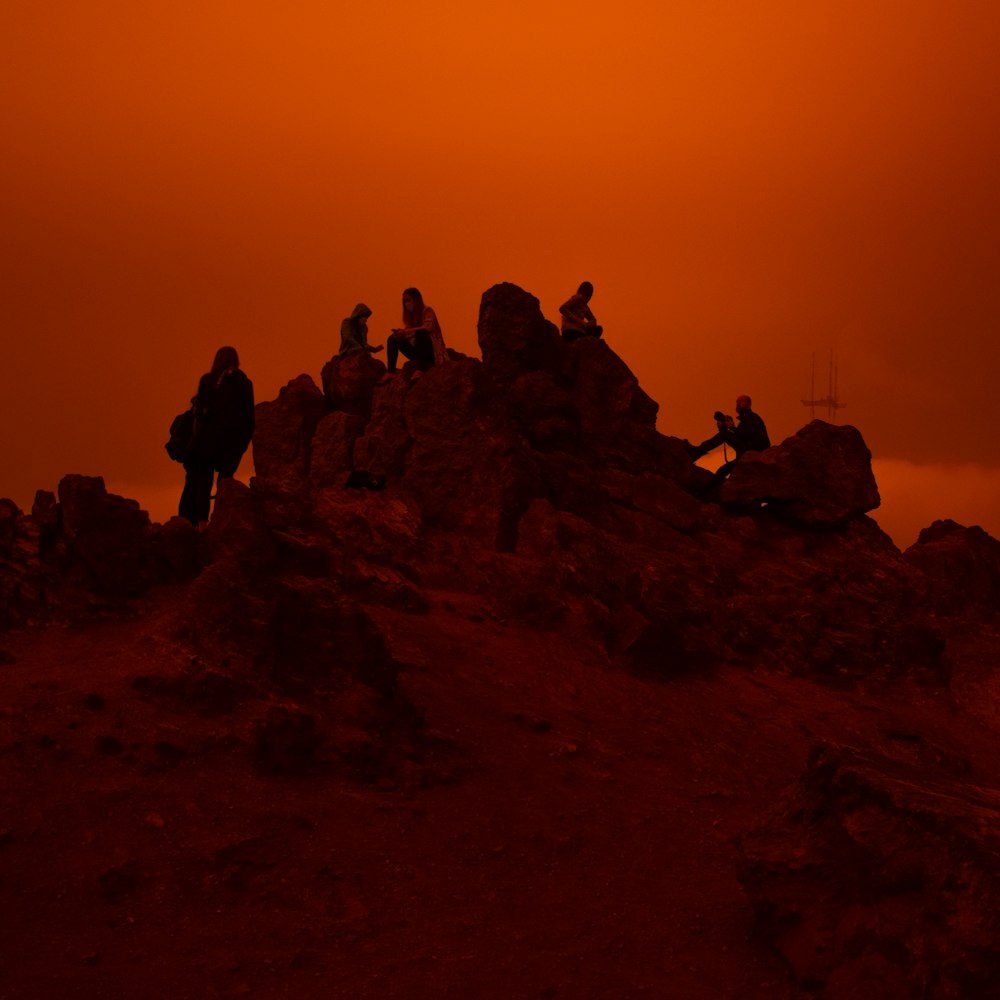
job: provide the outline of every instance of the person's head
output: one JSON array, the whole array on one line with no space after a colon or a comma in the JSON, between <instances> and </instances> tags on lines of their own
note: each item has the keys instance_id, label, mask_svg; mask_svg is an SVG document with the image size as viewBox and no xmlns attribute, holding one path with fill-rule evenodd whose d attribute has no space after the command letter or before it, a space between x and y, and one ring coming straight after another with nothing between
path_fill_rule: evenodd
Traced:
<instances>
[{"instance_id":1,"label":"person's head","mask_svg":"<svg viewBox=\"0 0 1000 1000\"><path fill-rule=\"evenodd\" d=\"M744 394L737 397L736 402L736 409L738 414L743 414L750 411L752 402L750 396Z\"/></svg>"},{"instance_id":2,"label":"person's head","mask_svg":"<svg viewBox=\"0 0 1000 1000\"><path fill-rule=\"evenodd\" d=\"M423 319L424 304L421 293L418 289L412 287L404 290L402 296L404 326L419 325Z\"/></svg>"},{"instance_id":3,"label":"person's head","mask_svg":"<svg viewBox=\"0 0 1000 1000\"><path fill-rule=\"evenodd\" d=\"M593 285L588 281L583 281L578 288L578 293L584 297L585 301L589 301L593 295L594 289Z\"/></svg>"},{"instance_id":4,"label":"person's head","mask_svg":"<svg viewBox=\"0 0 1000 1000\"><path fill-rule=\"evenodd\" d=\"M236 349L230 346L225 346L218 349L213 362L211 370L212 374L218 375L229 369L239 367L239 359Z\"/></svg>"}]
</instances>

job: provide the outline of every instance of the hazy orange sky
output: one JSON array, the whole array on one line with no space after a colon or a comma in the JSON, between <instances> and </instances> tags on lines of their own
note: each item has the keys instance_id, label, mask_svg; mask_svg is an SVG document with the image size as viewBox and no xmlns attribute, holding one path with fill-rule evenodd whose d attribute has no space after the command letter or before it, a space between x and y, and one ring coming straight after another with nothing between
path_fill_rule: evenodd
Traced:
<instances>
[{"instance_id":1,"label":"hazy orange sky","mask_svg":"<svg viewBox=\"0 0 1000 1000\"><path fill-rule=\"evenodd\" d=\"M99 475L164 519L174 511L184 473L163 451L167 427L222 343L235 345L262 401L302 371L314 376L338 347L339 322L361 300L373 307L372 340L397 323L401 288L415 284L438 313L448 345L474 355L480 294L497 281L514 281L538 297L548 317L584 278L597 286L592 304L609 341L660 405L660 431L697 440L713 432L711 413L748 391L777 442L804 424L813 353L824 392L829 350L839 359L840 421L858 426L872 450L884 504L877 518L902 546L936 516L979 524L1000 537L1000 457L978 428L992 423L1000 307L1000 200L997 196L1000 10L993 2L939 1L646 0L378 3L133 0L6 0L0 13L4 362L0 376L0 492L29 509L35 488L53 489L65 472Z\"/></svg>"}]
</instances>

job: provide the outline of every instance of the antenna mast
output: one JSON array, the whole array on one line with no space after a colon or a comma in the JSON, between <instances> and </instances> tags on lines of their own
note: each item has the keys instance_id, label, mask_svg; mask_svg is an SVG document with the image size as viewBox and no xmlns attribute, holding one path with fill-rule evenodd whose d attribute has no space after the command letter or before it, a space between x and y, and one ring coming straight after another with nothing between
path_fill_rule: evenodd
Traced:
<instances>
[{"instance_id":1,"label":"antenna mast","mask_svg":"<svg viewBox=\"0 0 1000 1000\"><path fill-rule=\"evenodd\" d=\"M839 367L835 360L834 352L831 347L830 352L828 379L828 395L823 398L817 398L815 391L815 365L816 357L814 352L812 356L812 366L810 399L801 401L804 406L808 406L811 411L811 418L815 419L816 406L826 407L828 419L832 421L836 419L836 411L848 405L840 401L838 393Z\"/></svg>"}]
</instances>

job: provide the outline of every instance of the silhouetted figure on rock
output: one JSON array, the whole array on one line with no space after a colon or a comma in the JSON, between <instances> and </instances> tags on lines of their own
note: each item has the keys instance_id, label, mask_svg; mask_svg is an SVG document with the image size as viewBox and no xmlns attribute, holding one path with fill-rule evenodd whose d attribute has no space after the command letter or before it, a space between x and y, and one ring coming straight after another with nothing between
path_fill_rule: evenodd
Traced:
<instances>
[{"instance_id":1,"label":"silhouetted figure on rock","mask_svg":"<svg viewBox=\"0 0 1000 1000\"><path fill-rule=\"evenodd\" d=\"M344 355L360 350L365 350L371 353L377 353L383 349L381 345L375 346L369 345L367 337L368 333L367 320L372 314L372 310L363 303L358 303L350 316L342 321L340 331L341 341L339 354Z\"/></svg>"},{"instance_id":2,"label":"silhouetted figure on rock","mask_svg":"<svg viewBox=\"0 0 1000 1000\"><path fill-rule=\"evenodd\" d=\"M396 372L399 353L409 359L416 362L418 375L448 359L439 323L433 308L425 305L420 290L408 287L402 294L403 316L403 326L392 330L387 340L387 378Z\"/></svg>"},{"instance_id":3,"label":"silhouetted figure on rock","mask_svg":"<svg viewBox=\"0 0 1000 1000\"><path fill-rule=\"evenodd\" d=\"M604 329L598 324L594 315L588 306L593 294L593 285L585 280L580 285L576 293L560 307L562 337L569 342L586 336L601 337Z\"/></svg>"},{"instance_id":4,"label":"silhouetted figure on rock","mask_svg":"<svg viewBox=\"0 0 1000 1000\"><path fill-rule=\"evenodd\" d=\"M733 418L718 411L715 414L717 433L697 446L687 444L688 453L696 460L721 445L731 445L736 453L734 458L726 462L717 470L712 484L706 492L709 492L728 476L742 455L750 451L762 451L770 448L770 441L763 419L752 410L752 401L750 396L745 394L737 397L736 403L737 419L738 423L734 423Z\"/></svg>"},{"instance_id":5,"label":"silhouetted figure on rock","mask_svg":"<svg viewBox=\"0 0 1000 1000\"><path fill-rule=\"evenodd\" d=\"M210 371L202 376L193 402L196 410L194 435L184 463L186 477L178 513L196 525L208 520L213 483L216 471L220 480L234 475L253 435L255 423L253 383L239 367L239 357L234 347L219 348Z\"/></svg>"}]
</instances>

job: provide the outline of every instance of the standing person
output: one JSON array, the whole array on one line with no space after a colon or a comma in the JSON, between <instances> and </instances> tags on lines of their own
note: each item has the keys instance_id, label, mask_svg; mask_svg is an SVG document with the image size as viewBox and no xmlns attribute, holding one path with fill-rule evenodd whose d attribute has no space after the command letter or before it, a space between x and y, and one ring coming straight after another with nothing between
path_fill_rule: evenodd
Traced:
<instances>
[{"instance_id":1,"label":"standing person","mask_svg":"<svg viewBox=\"0 0 1000 1000\"><path fill-rule=\"evenodd\" d=\"M368 333L367 319L372 315L372 310L363 303L358 303L350 316L342 321L340 329L341 342L339 352L340 356L359 350L365 350L371 353L377 353L383 349L381 345L375 346L369 345L367 337Z\"/></svg>"},{"instance_id":2,"label":"standing person","mask_svg":"<svg viewBox=\"0 0 1000 1000\"><path fill-rule=\"evenodd\" d=\"M406 288L402 294L403 326L392 330L387 340L387 375L396 373L399 353L417 362L418 372L422 372L449 359L435 312L430 306L425 305L420 291L415 288Z\"/></svg>"},{"instance_id":3,"label":"standing person","mask_svg":"<svg viewBox=\"0 0 1000 1000\"><path fill-rule=\"evenodd\" d=\"M603 329L588 306L593 294L593 285L587 280L580 284L576 293L560 307L562 337L570 342L585 336L602 337Z\"/></svg>"},{"instance_id":4,"label":"standing person","mask_svg":"<svg viewBox=\"0 0 1000 1000\"><path fill-rule=\"evenodd\" d=\"M715 474L715 483L721 482L731 471L743 454L750 451L762 451L770 448L770 442L764 421L752 408L751 396L743 394L736 398L737 425L732 418L718 411L714 415L717 426L717 434L696 446L687 445L689 453L695 460L722 444L731 444L736 452L735 457L719 468Z\"/></svg>"},{"instance_id":5,"label":"standing person","mask_svg":"<svg viewBox=\"0 0 1000 1000\"><path fill-rule=\"evenodd\" d=\"M186 476L178 513L196 525L208 520L213 483L217 471L219 480L233 477L252 438L255 425L253 385L251 381L240 368L236 348L225 346L217 351L211 370L201 377L196 395L193 400L195 407L195 431L184 465Z\"/></svg>"}]
</instances>

